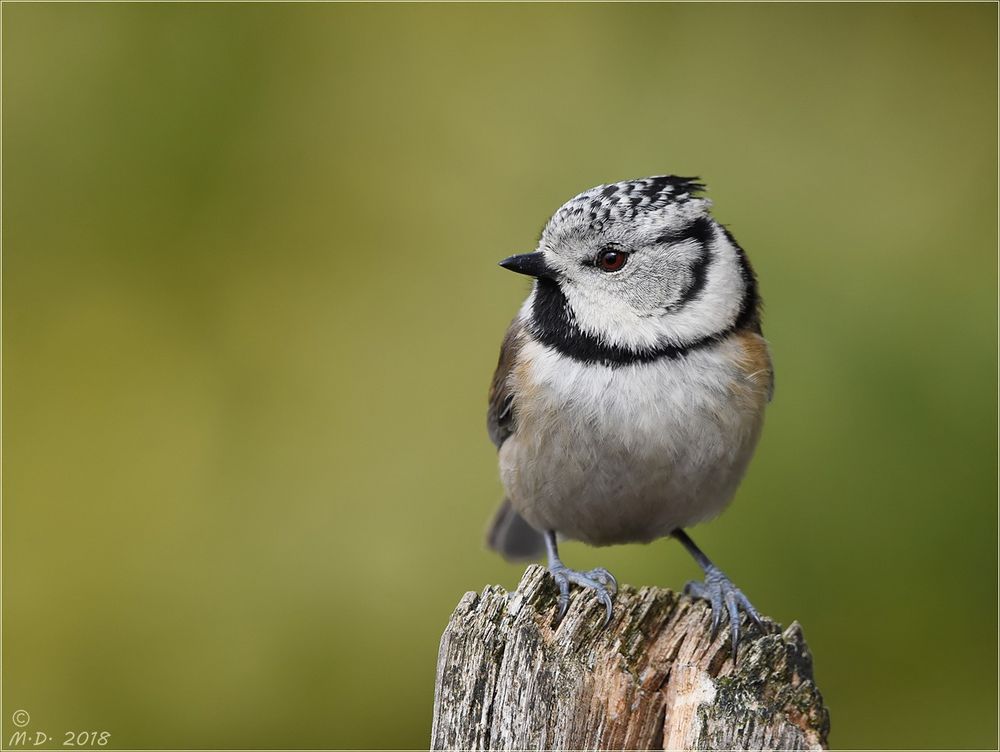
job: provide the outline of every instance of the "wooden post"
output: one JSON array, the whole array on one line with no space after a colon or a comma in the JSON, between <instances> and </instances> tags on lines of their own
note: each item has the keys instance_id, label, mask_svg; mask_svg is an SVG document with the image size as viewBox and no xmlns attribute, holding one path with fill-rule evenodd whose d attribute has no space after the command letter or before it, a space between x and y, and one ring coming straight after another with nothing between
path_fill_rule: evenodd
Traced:
<instances>
[{"instance_id":1,"label":"wooden post","mask_svg":"<svg viewBox=\"0 0 1000 752\"><path fill-rule=\"evenodd\" d=\"M544 568L531 565L513 594L494 586L463 596L442 636L438 658L431 748L445 749L825 749L830 716L813 681L811 656L796 621L784 631L768 620L769 634L762 635L746 623L737 666L733 667L726 624L714 641L710 639L710 612L706 604L664 589L623 587L616 597L613 622L601 630L604 611L592 594L574 588L569 612L556 630L552 627L558 591Z\"/></svg>"}]
</instances>

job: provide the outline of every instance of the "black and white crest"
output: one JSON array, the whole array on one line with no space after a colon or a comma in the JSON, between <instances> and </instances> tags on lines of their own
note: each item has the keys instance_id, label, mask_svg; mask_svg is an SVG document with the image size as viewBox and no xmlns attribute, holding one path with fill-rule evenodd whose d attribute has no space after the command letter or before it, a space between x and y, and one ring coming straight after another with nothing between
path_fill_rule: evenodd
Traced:
<instances>
[{"instance_id":1,"label":"black and white crest","mask_svg":"<svg viewBox=\"0 0 1000 752\"><path fill-rule=\"evenodd\" d=\"M634 221L641 214L661 210L671 204L681 205L689 202L705 191L705 187L698 179L674 176L656 176L597 186L578 195L562 206L550 221L586 221L592 229L599 230L609 223Z\"/></svg>"}]
</instances>

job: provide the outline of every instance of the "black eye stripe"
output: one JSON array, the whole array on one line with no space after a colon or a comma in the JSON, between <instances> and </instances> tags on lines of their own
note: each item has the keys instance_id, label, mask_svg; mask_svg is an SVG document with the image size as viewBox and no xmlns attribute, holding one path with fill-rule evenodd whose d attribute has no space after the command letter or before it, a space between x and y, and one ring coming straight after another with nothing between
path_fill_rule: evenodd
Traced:
<instances>
[{"instance_id":1,"label":"black eye stripe","mask_svg":"<svg viewBox=\"0 0 1000 752\"><path fill-rule=\"evenodd\" d=\"M693 240L702 245L707 245L713 236L713 228L711 220L706 217L699 217L687 225L678 229L665 232L657 237L653 244L673 244ZM626 249L616 243L607 243L601 247L599 252L594 256L583 259L581 263L585 266L596 266L596 261L602 253L610 251L629 253L641 252L643 248L634 248Z\"/></svg>"},{"instance_id":2,"label":"black eye stripe","mask_svg":"<svg viewBox=\"0 0 1000 752\"><path fill-rule=\"evenodd\" d=\"M704 288L707 281L708 268L712 260L707 243L701 243L699 249L699 256L690 267L691 275L691 280L681 295L675 307L679 308L698 297Z\"/></svg>"},{"instance_id":3,"label":"black eye stripe","mask_svg":"<svg viewBox=\"0 0 1000 752\"><path fill-rule=\"evenodd\" d=\"M706 217L699 217L685 227L663 233L657 239L657 243L677 243L689 240L694 240L702 244L707 244L711 239L713 232L712 222Z\"/></svg>"},{"instance_id":4,"label":"black eye stripe","mask_svg":"<svg viewBox=\"0 0 1000 752\"><path fill-rule=\"evenodd\" d=\"M714 229L711 221L706 217L700 217L685 227L673 232L665 233L658 238L658 242L674 244L687 241L695 241L698 245L698 255L691 266L691 279L675 304L671 308L678 309L698 297L704 288L707 281L707 272L712 260L709 250L709 246L714 234Z\"/></svg>"}]
</instances>

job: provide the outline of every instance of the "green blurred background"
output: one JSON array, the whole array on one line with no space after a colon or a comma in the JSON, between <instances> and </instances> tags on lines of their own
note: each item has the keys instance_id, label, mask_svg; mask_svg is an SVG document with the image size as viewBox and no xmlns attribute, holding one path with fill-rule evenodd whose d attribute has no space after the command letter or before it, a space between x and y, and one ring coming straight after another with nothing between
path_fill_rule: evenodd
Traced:
<instances>
[{"instance_id":1,"label":"green blurred background","mask_svg":"<svg viewBox=\"0 0 1000 752\"><path fill-rule=\"evenodd\" d=\"M771 617L804 623L839 747L991 747L997 744L997 598L996 413L997 9L996 5L20 5L3 7L4 474L3 539L3 740L10 738L13 710L29 710L32 731L109 730L115 747L427 747L438 636L462 593L496 582L513 588L522 572L483 549L483 531L502 492L484 425L485 396L502 334L528 287L494 263L511 252L530 250L547 215L572 194L598 183L665 172L700 176L760 275L778 386L758 455L732 509L694 536ZM598 549L567 544L564 558L576 567L606 566L628 583L678 587L698 572L677 544Z\"/></svg>"}]
</instances>

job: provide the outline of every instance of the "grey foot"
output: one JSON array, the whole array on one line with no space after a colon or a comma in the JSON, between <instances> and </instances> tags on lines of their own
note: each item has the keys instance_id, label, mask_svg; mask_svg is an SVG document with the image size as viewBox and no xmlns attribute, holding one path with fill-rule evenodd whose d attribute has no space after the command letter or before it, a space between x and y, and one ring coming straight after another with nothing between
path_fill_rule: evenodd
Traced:
<instances>
[{"instance_id":1,"label":"grey foot","mask_svg":"<svg viewBox=\"0 0 1000 752\"><path fill-rule=\"evenodd\" d=\"M714 640L718 633L724 611L728 613L730 626L733 659L735 664L740 638L740 610L745 612L761 632L766 631L759 614L747 598L724 573L713 565L706 569L705 582L689 582L685 587L685 593L693 597L709 601L712 609L712 639Z\"/></svg>"},{"instance_id":2,"label":"grey foot","mask_svg":"<svg viewBox=\"0 0 1000 752\"><path fill-rule=\"evenodd\" d=\"M605 605L606 613L604 628L610 623L613 613L613 596L617 593L618 583L614 576L607 570L603 568L596 568L586 572L582 572L570 569L561 564L550 566L549 570L560 590L559 608L556 620L556 625L562 620L568 610L569 602L569 587L571 583L586 588L594 590L599 600Z\"/></svg>"}]
</instances>

